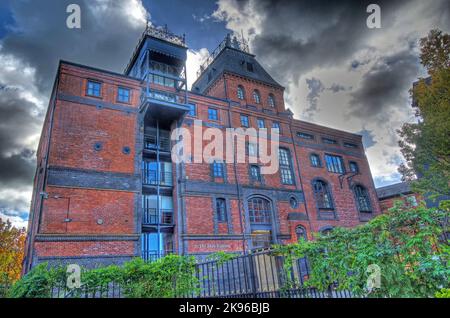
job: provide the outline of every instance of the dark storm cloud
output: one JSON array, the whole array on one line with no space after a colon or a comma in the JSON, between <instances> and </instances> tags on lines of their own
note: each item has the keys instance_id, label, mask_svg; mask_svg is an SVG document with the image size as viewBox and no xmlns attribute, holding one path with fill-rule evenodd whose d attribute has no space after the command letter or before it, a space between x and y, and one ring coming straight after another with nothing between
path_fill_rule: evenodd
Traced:
<instances>
[{"instance_id":1,"label":"dark storm cloud","mask_svg":"<svg viewBox=\"0 0 450 318\"><path fill-rule=\"evenodd\" d=\"M309 79L305 79L309 90L307 97L309 104L308 108L305 109L305 112L308 117L311 117L317 109L317 101L320 96L320 95L324 90L325 88L323 84L320 80L313 77L313 78Z\"/></svg>"},{"instance_id":2,"label":"dark storm cloud","mask_svg":"<svg viewBox=\"0 0 450 318\"><path fill-rule=\"evenodd\" d=\"M0 125L0 189L6 186L18 186L31 185L35 164L35 160L34 151L27 148L24 142L29 136L35 134L40 131L42 119L42 114L36 105L20 97L18 90L14 89L0 91L0 116L1 120Z\"/></svg>"},{"instance_id":3,"label":"dark storm cloud","mask_svg":"<svg viewBox=\"0 0 450 318\"><path fill-rule=\"evenodd\" d=\"M2 41L2 51L13 55L36 69L38 88L49 93L54 78L58 61L64 59L115 71L122 72L128 61L140 35L144 28L144 24L134 27L127 20L123 13L126 5L123 1L108 1L101 5L92 1L76 1L81 6L81 29L70 29L66 27L66 7L75 1L70 0L57 1L51 0L43 0L39 1L11 1L11 6L18 32L7 35Z\"/></svg>"},{"instance_id":4,"label":"dark storm cloud","mask_svg":"<svg viewBox=\"0 0 450 318\"><path fill-rule=\"evenodd\" d=\"M14 22L0 42L0 216L25 219L30 199L27 194L32 186L33 177L36 165L35 158L36 140L39 135L59 60L63 59L114 71L122 72L130 57L145 26L145 20L136 18L137 2L110 0L99 1L42 0L38 1L10 1L9 8L13 15ZM81 6L81 29L70 29L66 28L67 4L76 3Z\"/></svg>"},{"instance_id":5,"label":"dark storm cloud","mask_svg":"<svg viewBox=\"0 0 450 318\"><path fill-rule=\"evenodd\" d=\"M263 62L270 66L270 71L279 79L289 77L297 82L299 76L317 67L322 67L338 65L350 58L366 39L365 37L382 31L374 29L368 29L366 25L367 14L366 7L373 1L295 1L289 2L279 1L261 0L256 2L256 10L264 16L260 34L253 39L252 46L254 51ZM376 1L383 9L383 28L388 28L393 22L394 11L405 1Z\"/></svg>"},{"instance_id":6,"label":"dark storm cloud","mask_svg":"<svg viewBox=\"0 0 450 318\"><path fill-rule=\"evenodd\" d=\"M351 87L347 87L343 85L335 83L334 83L327 89L329 90L333 92L333 93L337 93L341 91L345 91L350 90L353 88Z\"/></svg>"},{"instance_id":7,"label":"dark storm cloud","mask_svg":"<svg viewBox=\"0 0 450 318\"><path fill-rule=\"evenodd\" d=\"M385 110L395 107L402 106L408 91L417 75L419 70L419 61L417 55L410 48L391 55L380 58L368 72L363 75L359 88L350 94L351 96L349 114L361 118L373 118L381 115L386 114Z\"/></svg>"},{"instance_id":8,"label":"dark storm cloud","mask_svg":"<svg viewBox=\"0 0 450 318\"><path fill-rule=\"evenodd\" d=\"M362 135L362 141L365 149L367 149L375 145L377 142L374 140L375 136L372 130L363 129L363 130L355 133L361 135Z\"/></svg>"}]
</instances>

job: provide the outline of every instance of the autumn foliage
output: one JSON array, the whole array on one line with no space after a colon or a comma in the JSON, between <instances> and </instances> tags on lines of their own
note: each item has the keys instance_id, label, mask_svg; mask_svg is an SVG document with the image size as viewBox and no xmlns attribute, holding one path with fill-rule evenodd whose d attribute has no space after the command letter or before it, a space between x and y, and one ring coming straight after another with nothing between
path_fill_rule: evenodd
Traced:
<instances>
[{"instance_id":1,"label":"autumn foliage","mask_svg":"<svg viewBox=\"0 0 450 318\"><path fill-rule=\"evenodd\" d=\"M5 222L0 218L0 286L9 285L20 278L24 253L24 249L26 234L25 228L19 229L13 226L9 220Z\"/></svg>"}]
</instances>

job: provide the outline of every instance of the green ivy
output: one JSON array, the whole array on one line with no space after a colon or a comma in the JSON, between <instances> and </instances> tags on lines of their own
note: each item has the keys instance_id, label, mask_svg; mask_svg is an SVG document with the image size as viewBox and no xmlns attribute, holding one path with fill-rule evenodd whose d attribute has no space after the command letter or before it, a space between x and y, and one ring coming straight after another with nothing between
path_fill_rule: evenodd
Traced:
<instances>
[{"instance_id":1,"label":"green ivy","mask_svg":"<svg viewBox=\"0 0 450 318\"><path fill-rule=\"evenodd\" d=\"M318 235L314 241L301 241L295 244L282 246L275 246L276 253L285 256L285 268L287 280L284 288L290 288L295 282L291 277L290 272L294 259L307 256L311 270L309 278L306 282L306 286L316 288L321 291L326 291L333 283L338 283L338 289L350 291L354 296L375 297L433 297L440 288L449 286L450 269L448 265L449 255L449 242L442 239L443 230L449 231L444 222L449 218L449 209L429 209L422 205L412 208L398 202L387 214L380 215L364 225L352 228L336 228L327 235ZM370 264L375 264L379 266L381 271L381 287L369 291L366 286L369 275L367 269Z\"/></svg>"},{"instance_id":2,"label":"green ivy","mask_svg":"<svg viewBox=\"0 0 450 318\"><path fill-rule=\"evenodd\" d=\"M153 262L145 262L140 258L136 258L119 266L113 265L88 270L83 268L81 274L81 288L71 291L71 297L80 297L87 293L91 295L95 293L107 296L108 285L114 282L117 286L121 286L123 296L132 298L177 297L198 293L198 281L195 275L195 259L191 257L169 255ZM56 295L51 295L52 287L57 286L65 286L67 278L66 270L63 266L49 267L46 262L38 265L13 285L8 296L15 298L29 297L34 298L40 297L47 298ZM58 297L63 297L69 290L63 287L62 292Z\"/></svg>"}]
</instances>

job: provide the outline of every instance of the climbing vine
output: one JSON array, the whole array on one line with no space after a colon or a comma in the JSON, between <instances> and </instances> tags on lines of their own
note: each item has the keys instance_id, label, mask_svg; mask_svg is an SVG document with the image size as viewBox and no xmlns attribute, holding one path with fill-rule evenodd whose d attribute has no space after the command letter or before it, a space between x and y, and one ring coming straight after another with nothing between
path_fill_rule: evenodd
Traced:
<instances>
[{"instance_id":1,"label":"climbing vine","mask_svg":"<svg viewBox=\"0 0 450 318\"><path fill-rule=\"evenodd\" d=\"M285 270L288 271L287 278L287 285L295 283L289 271L293 260L303 257L307 257L311 271L305 286L314 287L321 291L325 291L331 285L337 283L337 289L350 291L354 296L377 297L433 297L442 288L449 287L450 270L448 265L449 257L449 241L444 235L448 230L449 208L429 209L423 205L412 207L398 203L386 214L380 215L366 224L353 228L336 228L327 235L318 235L314 241L301 241L295 244L275 247L275 252L286 257ZM380 288L367 289L367 282L371 273L368 269L373 263L380 269Z\"/></svg>"}]
</instances>

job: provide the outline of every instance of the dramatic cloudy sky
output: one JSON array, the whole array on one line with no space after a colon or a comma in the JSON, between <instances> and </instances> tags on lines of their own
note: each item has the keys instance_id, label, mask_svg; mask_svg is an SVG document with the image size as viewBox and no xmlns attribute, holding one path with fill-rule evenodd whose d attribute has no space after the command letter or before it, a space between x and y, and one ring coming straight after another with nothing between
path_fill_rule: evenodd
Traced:
<instances>
[{"instance_id":1,"label":"dramatic cloudy sky","mask_svg":"<svg viewBox=\"0 0 450 318\"><path fill-rule=\"evenodd\" d=\"M186 33L190 50L188 56L188 79L192 83L200 62L219 42L230 31L244 34L249 39L251 50L277 81L286 87L286 102L297 118L345 130L362 134L375 182L379 186L400 181L396 169L402 158L399 152L395 130L404 122L414 120L407 91L415 79L426 74L419 64L417 40L434 27L450 32L450 11L448 0L412 1L316 1L222 0L217 1L197 0L41 0L37 1L3 0L0 4L0 218L10 220L17 226L26 225L35 166L35 153L59 58L120 72L124 69L144 27L147 15L153 24L166 25L177 34ZM67 4L78 3L82 11L81 30L69 29L65 25ZM381 29L369 29L366 25L366 8L369 3L378 3L381 8Z\"/></svg>"}]
</instances>

